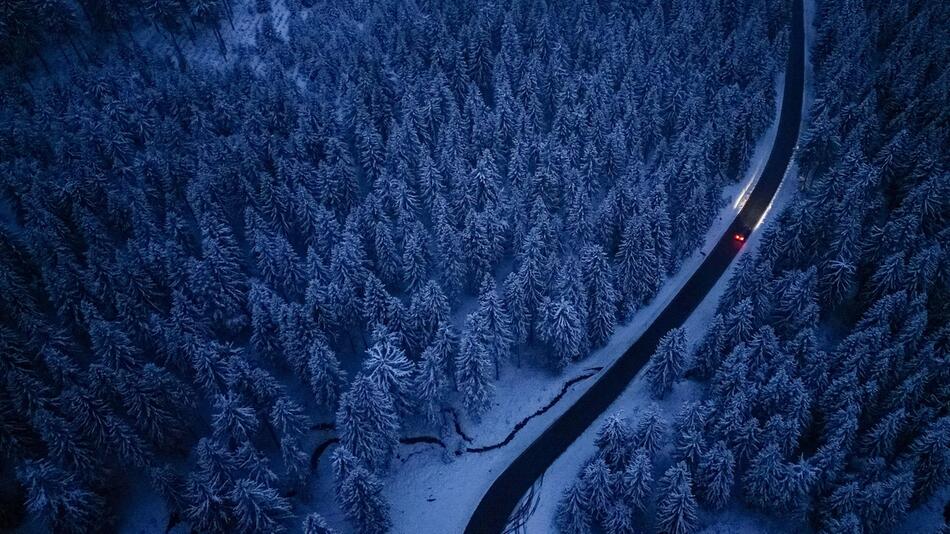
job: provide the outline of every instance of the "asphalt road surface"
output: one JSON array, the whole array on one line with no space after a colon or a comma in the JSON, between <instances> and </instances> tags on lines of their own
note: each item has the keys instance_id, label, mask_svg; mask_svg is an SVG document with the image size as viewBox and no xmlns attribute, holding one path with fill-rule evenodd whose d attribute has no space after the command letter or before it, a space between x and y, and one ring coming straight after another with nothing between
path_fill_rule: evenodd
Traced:
<instances>
[{"instance_id":1,"label":"asphalt road surface","mask_svg":"<svg viewBox=\"0 0 950 534\"><path fill-rule=\"evenodd\" d=\"M804 20L802 0L794 0L782 104L776 137L764 170L742 210L700 266L656 319L616 362L603 372L594 384L521 453L493 482L471 517L465 531L469 534L502 533L510 516L519 500L546 470L619 396L652 355L661 337L669 330L682 324L720 278L741 249L742 244L734 238L735 234L756 226L767 210L784 176L798 139L802 112L804 76Z\"/></svg>"}]
</instances>

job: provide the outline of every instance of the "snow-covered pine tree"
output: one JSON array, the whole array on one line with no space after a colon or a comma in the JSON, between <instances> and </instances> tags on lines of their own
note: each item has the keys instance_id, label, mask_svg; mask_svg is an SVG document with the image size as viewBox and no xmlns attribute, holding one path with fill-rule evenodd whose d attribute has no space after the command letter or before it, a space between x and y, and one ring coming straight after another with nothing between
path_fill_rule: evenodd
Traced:
<instances>
[{"instance_id":1,"label":"snow-covered pine tree","mask_svg":"<svg viewBox=\"0 0 950 534\"><path fill-rule=\"evenodd\" d=\"M422 412L430 423L438 423L441 419L441 413L445 406L449 387L448 366L448 357L435 343L423 351L416 375L416 382L415 391Z\"/></svg>"},{"instance_id":2,"label":"snow-covered pine tree","mask_svg":"<svg viewBox=\"0 0 950 534\"><path fill-rule=\"evenodd\" d=\"M437 244L435 258L439 282L449 298L454 299L458 296L465 284L465 266L461 239L457 229L447 221L447 217L443 216L438 221L435 228L436 240Z\"/></svg>"},{"instance_id":3,"label":"snow-covered pine tree","mask_svg":"<svg viewBox=\"0 0 950 534\"><path fill-rule=\"evenodd\" d=\"M914 441L910 447L909 456L915 463L915 473L914 502L922 502L950 480L950 416L942 416L928 424L921 434Z\"/></svg>"},{"instance_id":4,"label":"snow-covered pine tree","mask_svg":"<svg viewBox=\"0 0 950 534\"><path fill-rule=\"evenodd\" d=\"M309 384L318 404L335 410L344 386L346 376L340 367L340 363L333 351L321 337L315 336L311 344L307 361L306 374L308 378Z\"/></svg>"},{"instance_id":5,"label":"snow-covered pine tree","mask_svg":"<svg viewBox=\"0 0 950 534\"><path fill-rule=\"evenodd\" d=\"M232 512L234 519L233 527L235 532L249 533L262 532L282 532L286 529L282 522L291 516L290 502L275 489L267 486L263 483L248 479L238 479L234 484L227 497L233 508Z\"/></svg>"},{"instance_id":6,"label":"snow-covered pine tree","mask_svg":"<svg viewBox=\"0 0 950 534\"><path fill-rule=\"evenodd\" d=\"M280 297L262 283L253 281L249 295L249 303L252 329L251 338L251 343L257 352L265 357L275 361L279 360L281 351L279 318L280 302Z\"/></svg>"},{"instance_id":7,"label":"snow-covered pine tree","mask_svg":"<svg viewBox=\"0 0 950 534\"><path fill-rule=\"evenodd\" d=\"M815 474L812 467L803 462L793 464L786 461L777 445L767 443L751 461L743 479L745 500L750 504L763 510L768 509L786 514L797 514L805 504L809 491L815 480Z\"/></svg>"},{"instance_id":8,"label":"snow-covered pine tree","mask_svg":"<svg viewBox=\"0 0 950 534\"><path fill-rule=\"evenodd\" d=\"M455 377L456 387L460 393L468 411L474 417L478 417L490 407L494 391L494 386L491 381L494 367L491 353L483 341L487 335L482 332L487 328L481 315L477 312L469 315L466 321L466 330L461 342L461 346L455 361Z\"/></svg>"},{"instance_id":9,"label":"snow-covered pine tree","mask_svg":"<svg viewBox=\"0 0 950 534\"><path fill-rule=\"evenodd\" d=\"M646 373L653 397L659 399L670 391L674 382L682 376L688 365L689 356L685 331L682 326L669 331L660 340L656 350L650 360Z\"/></svg>"},{"instance_id":10,"label":"snow-covered pine tree","mask_svg":"<svg viewBox=\"0 0 950 534\"><path fill-rule=\"evenodd\" d=\"M494 280L487 275L482 284L479 296L478 322L480 326L476 331L482 338L479 342L488 350L494 366L496 379L502 362L509 360L513 338L511 328L511 319L502 299L496 290Z\"/></svg>"},{"instance_id":11,"label":"snow-covered pine tree","mask_svg":"<svg viewBox=\"0 0 950 534\"><path fill-rule=\"evenodd\" d=\"M790 338L794 337L798 332L816 325L819 318L819 309L816 290L817 274L815 267L811 267L806 272L788 272L777 284L779 288L775 299L776 303L772 313L772 323L778 332Z\"/></svg>"},{"instance_id":12,"label":"snow-covered pine tree","mask_svg":"<svg viewBox=\"0 0 950 534\"><path fill-rule=\"evenodd\" d=\"M643 448L652 458L661 447L667 432L667 426L662 417L659 407L654 403L647 407L639 417L633 431L631 444L635 448Z\"/></svg>"},{"instance_id":13,"label":"snow-covered pine tree","mask_svg":"<svg viewBox=\"0 0 950 534\"><path fill-rule=\"evenodd\" d=\"M611 469L615 471L622 471L626 465L630 454L631 428L621 413L616 413L607 417L595 440L595 444L598 448L600 455Z\"/></svg>"},{"instance_id":14,"label":"snow-covered pine tree","mask_svg":"<svg viewBox=\"0 0 950 534\"><path fill-rule=\"evenodd\" d=\"M605 530L608 534L628 534L634 532L634 515L630 506L621 500L616 500L611 506L603 523Z\"/></svg>"},{"instance_id":15,"label":"snow-covered pine tree","mask_svg":"<svg viewBox=\"0 0 950 534\"><path fill-rule=\"evenodd\" d=\"M541 306L538 323L539 336L541 341L546 344L546 350L552 353L552 360L555 368L562 369L578 358L581 345L584 326L573 304L563 297L555 301L546 298Z\"/></svg>"},{"instance_id":16,"label":"snow-covered pine tree","mask_svg":"<svg viewBox=\"0 0 950 534\"><path fill-rule=\"evenodd\" d=\"M373 237L374 249L375 255L374 270L384 282L392 286L397 285L402 277L402 258L398 253L388 220L382 217L376 222Z\"/></svg>"},{"instance_id":17,"label":"snow-covered pine tree","mask_svg":"<svg viewBox=\"0 0 950 534\"><path fill-rule=\"evenodd\" d=\"M232 440L232 443L242 443L254 436L260 426L260 421L254 409L246 404L244 400L236 393L230 391L217 397L214 404L215 410L211 420L214 436L220 440Z\"/></svg>"},{"instance_id":18,"label":"snow-covered pine tree","mask_svg":"<svg viewBox=\"0 0 950 534\"><path fill-rule=\"evenodd\" d=\"M89 321L89 335L94 353L97 355L101 364L113 369L133 369L138 368L138 352L132 341L118 322L104 320L88 301L83 307Z\"/></svg>"},{"instance_id":19,"label":"snow-covered pine tree","mask_svg":"<svg viewBox=\"0 0 950 534\"><path fill-rule=\"evenodd\" d=\"M340 486L340 504L345 516L351 521L361 534L381 534L389 531L392 525L389 513L389 506L381 495L382 485L374 474L361 465L355 465L346 475Z\"/></svg>"},{"instance_id":20,"label":"snow-covered pine tree","mask_svg":"<svg viewBox=\"0 0 950 534\"><path fill-rule=\"evenodd\" d=\"M622 474L623 486L623 498L628 505L642 512L646 510L650 502L653 479L653 466L648 450L641 448L634 450Z\"/></svg>"},{"instance_id":21,"label":"snow-covered pine tree","mask_svg":"<svg viewBox=\"0 0 950 534\"><path fill-rule=\"evenodd\" d=\"M403 280L404 284L408 291L413 291L425 283L428 277L428 245L427 241L428 235L420 225L413 228L406 236L402 254Z\"/></svg>"},{"instance_id":22,"label":"snow-covered pine tree","mask_svg":"<svg viewBox=\"0 0 950 534\"><path fill-rule=\"evenodd\" d=\"M94 493L77 477L57 467L45 460L27 460L16 467L16 478L26 491L25 502L27 510L41 521L42 525L47 527L52 531L68 533L88 532L102 527L106 519L104 499Z\"/></svg>"},{"instance_id":23,"label":"snow-covered pine tree","mask_svg":"<svg viewBox=\"0 0 950 534\"><path fill-rule=\"evenodd\" d=\"M579 479L569 486L563 495L558 507L556 518L556 524L562 534L587 534L590 530L590 521L588 515L587 491L584 485L584 481Z\"/></svg>"},{"instance_id":24,"label":"snow-covered pine tree","mask_svg":"<svg viewBox=\"0 0 950 534\"><path fill-rule=\"evenodd\" d=\"M448 300L437 282L431 280L413 294L409 310L407 325L409 332L409 338L415 355L430 345L441 323L449 319L451 308Z\"/></svg>"},{"instance_id":25,"label":"snow-covered pine tree","mask_svg":"<svg viewBox=\"0 0 950 534\"><path fill-rule=\"evenodd\" d=\"M724 336L724 319L721 314L716 314L699 343L693 351L692 360L691 373L695 373L698 377L706 379L710 378L718 369L726 343Z\"/></svg>"},{"instance_id":26,"label":"snow-covered pine tree","mask_svg":"<svg viewBox=\"0 0 950 534\"><path fill-rule=\"evenodd\" d=\"M727 503L731 495L735 473L735 460L731 452L723 441L718 441L703 453L698 466L697 477L697 494L701 502L713 510L719 510Z\"/></svg>"},{"instance_id":27,"label":"snow-covered pine tree","mask_svg":"<svg viewBox=\"0 0 950 534\"><path fill-rule=\"evenodd\" d=\"M469 213L464 230L461 237L463 252L466 260L469 282L474 288L487 276L491 276L501 258L504 246L505 220L499 215L497 206L490 206L482 211L473 211Z\"/></svg>"},{"instance_id":28,"label":"snow-covered pine tree","mask_svg":"<svg viewBox=\"0 0 950 534\"><path fill-rule=\"evenodd\" d=\"M352 381L348 390L341 399L336 418L342 447L360 461L373 470L379 470L387 467L398 446L399 420L391 397L386 389L377 382L363 374L358 374Z\"/></svg>"},{"instance_id":29,"label":"snow-covered pine tree","mask_svg":"<svg viewBox=\"0 0 950 534\"><path fill-rule=\"evenodd\" d=\"M276 400L270 408L269 419L270 425L283 437L295 439L300 437L308 427L309 422L303 408L293 400L286 396L282 396Z\"/></svg>"},{"instance_id":30,"label":"snow-covered pine tree","mask_svg":"<svg viewBox=\"0 0 950 534\"><path fill-rule=\"evenodd\" d=\"M588 298L588 334L590 342L593 347L598 347L604 344L613 332L616 322L618 299L613 280L613 273L604 251L598 245L588 245L583 251L581 257L581 265Z\"/></svg>"},{"instance_id":31,"label":"snow-covered pine tree","mask_svg":"<svg viewBox=\"0 0 950 534\"><path fill-rule=\"evenodd\" d=\"M512 316L516 340L520 343L524 343L534 335L538 308L550 291L550 276L549 261L539 229L535 228L530 231L521 244L518 253L518 267L507 277L505 287L507 306Z\"/></svg>"},{"instance_id":32,"label":"snow-covered pine tree","mask_svg":"<svg viewBox=\"0 0 950 534\"><path fill-rule=\"evenodd\" d=\"M369 273L366 278L361 305L362 315L365 320L367 325L370 330L379 326L391 327L389 320L389 309L390 295L381 281L374 274Z\"/></svg>"},{"instance_id":33,"label":"snow-covered pine tree","mask_svg":"<svg viewBox=\"0 0 950 534\"><path fill-rule=\"evenodd\" d=\"M403 350L397 346L396 336L387 333L383 330L378 329L373 333L376 340L367 352L363 367L364 374L389 396L398 414L405 416L414 412L416 400L413 394L414 368L411 362L407 359Z\"/></svg>"},{"instance_id":34,"label":"snow-covered pine tree","mask_svg":"<svg viewBox=\"0 0 950 534\"><path fill-rule=\"evenodd\" d=\"M482 210L497 201L501 190L500 179L491 151L484 149L479 156L475 166L469 175L465 194L476 210Z\"/></svg>"},{"instance_id":35,"label":"snow-covered pine tree","mask_svg":"<svg viewBox=\"0 0 950 534\"><path fill-rule=\"evenodd\" d=\"M727 340L726 350L732 349L729 344L733 345L750 340L754 334L754 309L751 299L747 298L742 300L737 304L725 315L724 326L725 339Z\"/></svg>"},{"instance_id":36,"label":"snow-covered pine tree","mask_svg":"<svg viewBox=\"0 0 950 534\"><path fill-rule=\"evenodd\" d=\"M691 478L687 466L682 462L671 467L665 474L659 485L658 492L661 496L657 508L657 528L659 532L667 534L690 534L696 531L698 527L698 506L692 492Z\"/></svg>"},{"instance_id":37,"label":"snow-covered pine tree","mask_svg":"<svg viewBox=\"0 0 950 534\"><path fill-rule=\"evenodd\" d=\"M605 520L615 498L614 492L616 475L612 472L602 457L597 457L585 467L583 475L583 484L586 489L586 498L589 513L592 519L599 521Z\"/></svg>"},{"instance_id":38,"label":"snow-covered pine tree","mask_svg":"<svg viewBox=\"0 0 950 534\"><path fill-rule=\"evenodd\" d=\"M622 296L622 316L628 317L653 297L661 285L663 269L654 247L654 242L645 220L638 217L632 217L627 223L616 255L617 265L617 281L618 289Z\"/></svg>"},{"instance_id":39,"label":"snow-covered pine tree","mask_svg":"<svg viewBox=\"0 0 950 534\"><path fill-rule=\"evenodd\" d=\"M672 459L677 462L684 461L694 469L699 462L700 458L707 447L705 435L701 429L685 428L675 435Z\"/></svg>"}]
</instances>

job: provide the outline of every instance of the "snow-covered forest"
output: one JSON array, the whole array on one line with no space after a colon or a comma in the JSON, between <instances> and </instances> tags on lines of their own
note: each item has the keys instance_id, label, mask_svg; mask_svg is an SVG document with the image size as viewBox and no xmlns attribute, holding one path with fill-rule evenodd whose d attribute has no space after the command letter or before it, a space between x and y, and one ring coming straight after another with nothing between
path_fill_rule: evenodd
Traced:
<instances>
[{"instance_id":1,"label":"snow-covered forest","mask_svg":"<svg viewBox=\"0 0 950 534\"><path fill-rule=\"evenodd\" d=\"M643 407L632 421L619 415L609 418L599 431L596 452L564 493L557 519L561 532L633 532L649 527L661 532L684 534L699 531L716 512L735 502L777 518L795 527L827 533L891 532L914 509L950 485L950 279L948 251L950 195L947 148L950 144L950 6L939 2L820 0L815 18L817 34L811 56L815 97L797 155L801 194L767 229L757 254L744 256L719 303L719 311L692 354L679 328L667 334L644 374L655 398L662 398L683 375L705 385L702 398L684 403L669 426L653 408ZM663 471L656 473L660 448L667 450Z\"/></svg>"},{"instance_id":2,"label":"snow-covered forest","mask_svg":"<svg viewBox=\"0 0 950 534\"><path fill-rule=\"evenodd\" d=\"M0 0L0 528L30 532L112 532L131 487L160 496L172 527L198 532L332 532L324 517L300 510L297 497L312 477L317 430L334 430L332 487L352 532L384 532L394 527L382 491L405 427L444 432L455 409L477 422L491 404L498 374L530 366L555 374L605 344L698 246L776 112L775 81L785 64L789 11L783 0L498 0L490 3L447 0ZM708 381L706 400L685 406L673 432L679 464L665 473L653 473L653 456L669 434L649 414L635 425L614 417L598 439L601 451L566 494L561 530L628 532L650 511L659 530L686 534L700 525L699 506L715 509L734 499L830 532L884 531L950 479L947 238L950 65L950 7L940 2L818 0L818 39L812 52L816 98L798 154L803 194L770 228L761 252L746 258L700 348L692 355L680 333L671 332L646 371L659 397L684 375Z\"/></svg>"}]
</instances>

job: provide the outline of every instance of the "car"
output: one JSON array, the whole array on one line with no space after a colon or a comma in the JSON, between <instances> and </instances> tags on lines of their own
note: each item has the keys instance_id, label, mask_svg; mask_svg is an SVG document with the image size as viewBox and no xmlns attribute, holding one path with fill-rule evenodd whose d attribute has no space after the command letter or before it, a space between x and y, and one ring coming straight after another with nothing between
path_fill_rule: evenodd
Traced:
<instances>
[{"instance_id":1,"label":"car","mask_svg":"<svg viewBox=\"0 0 950 534\"><path fill-rule=\"evenodd\" d=\"M750 227L744 224L741 224L738 230L734 234L733 238L735 242L740 243L740 244L746 242L752 230Z\"/></svg>"}]
</instances>

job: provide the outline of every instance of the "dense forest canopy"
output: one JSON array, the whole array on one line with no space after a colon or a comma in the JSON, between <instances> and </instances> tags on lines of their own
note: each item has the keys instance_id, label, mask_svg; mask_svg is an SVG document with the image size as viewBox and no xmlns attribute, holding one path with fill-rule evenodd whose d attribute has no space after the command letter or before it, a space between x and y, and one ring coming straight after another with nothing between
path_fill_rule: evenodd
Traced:
<instances>
[{"instance_id":1,"label":"dense forest canopy","mask_svg":"<svg viewBox=\"0 0 950 534\"><path fill-rule=\"evenodd\" d=\"M491 404L493 383L505 365L533 365L558 370L604 344L618 325L653 297L665 278L696 248L722 203L721 191L745 171L756 143L775 115L775 82L784 62L788 11L780 0L506 1L284 1L280 20L268 0L11 0L0 3L0 194L0 438L3 527L26 521L60 532L108 529L121 488L146 478L174 516L200 532L271 532L299 523L292 494L310 475L308 436L312 423L335 419L340 445L334 455L338 501L357 531L376 532L390 525L380 485L407 421L444 425L443 407L458 404L476 418ZM844 8L824 7L816 60L820 97L800 164L810 178L809 196L772 241L796 238L766 264L784 280L783 292L819 287L823 312L889 295L907 279L871 266L888 265L921 281L893 301L910 310L927 310L917 342L944 355L944 283L945 199L945 101L945 48L921 49L927 38L914 32L947 18L942 6L887 7L865 12L854 1ZM769 302L744 299L760 279L729 294L723 324L735 326L733 300L755 314L748 339L764 323ZM252 48L235 47L227 30L250 9L256 21ZM195 61L187 44L211 33L216 65ZM814 259L792 245L822 236L836 256ZM837 75L869 90L856 104L831 89ZM786 337L809 325L795 308L775 333ZM938 392L932 414L902 415L940 432ZM866 237L896 234L919 238L865 248ZM886 178L849 171L882 165L887 162ZM168 47L140 45L148 31L160 36ZM308 532L321 532L322 518L306 518ZM855 30L841 12L864 17ZM876 290L857 291L869 275Z\"/></svg>"},{"instance_id":2,"label":"dense forest canopy","mask_svg":"<svg viewBox=\"0 0 950 534\"><path fill-rule=\"evenodd\" d=\"M596 523L612 533L649 524L666 533L693 533L701 526L700 512L712 514L735 501L793 524L827 533L890 532L910 511L950 484L950 220L950 69L950 7L946 2L819 0L816 18L817 34L811 54L815 99L797 154L802 192L767 229L757 254L744 256L719 304L719 312L691 356L676 329L662 341L645 375L656 397L662 397L685 371L705 384L704 399L683 404L671 427L656 427L656 408L643 411L632 424L620 417L609 418L599 433L597 452L564 495L558 518L562 532L585 532ZM669 457L658 457L656 441L669 445ZM653 468L666 469L660 483L652 485Z\"/></svg>"}]
</instances>

